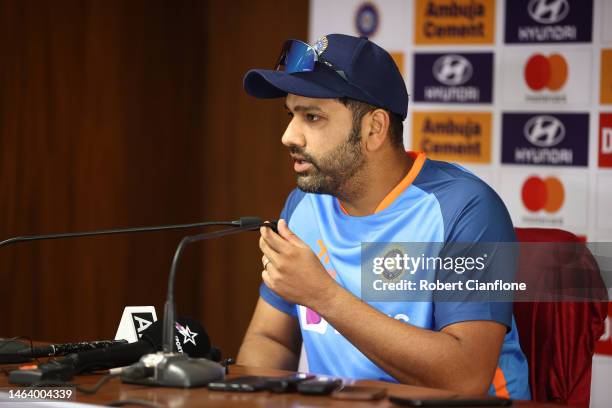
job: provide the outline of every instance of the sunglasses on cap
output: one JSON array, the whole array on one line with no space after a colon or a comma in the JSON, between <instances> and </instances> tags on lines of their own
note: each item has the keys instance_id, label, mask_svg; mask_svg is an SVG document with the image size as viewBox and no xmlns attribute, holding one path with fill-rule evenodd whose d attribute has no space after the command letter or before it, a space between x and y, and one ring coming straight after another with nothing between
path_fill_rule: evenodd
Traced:
<instances>
[{"instance_id":1,"label":"sunglasses on cap","mask_svg":"<svg viewBox=\"0 0 612 408\"><path fill-rule=\"evenodd\" d=\"M314 71L315 67L315 63L319 62L332 69L348 83L348 79L344 71L336 69L331 63L320 56L318 51L312 46L304 42L293 39L285 42L283 46L277 62L275 70L289 73L308 72Z\"/></svg>"}]
</instances>

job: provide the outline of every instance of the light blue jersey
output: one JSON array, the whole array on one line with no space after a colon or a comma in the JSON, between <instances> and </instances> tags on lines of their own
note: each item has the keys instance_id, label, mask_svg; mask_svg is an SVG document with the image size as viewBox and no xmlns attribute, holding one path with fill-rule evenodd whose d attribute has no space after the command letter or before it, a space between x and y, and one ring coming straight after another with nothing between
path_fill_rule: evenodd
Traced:
<instances>
[{"instance_id":1,"label":"light blue jersey","mask_svg":"<svg viewBox=\"0 0 612 408\"><path fill-rule=\"evenodd\" d=\"M366 242L515 242L514 230L508 213L503 203L493 190L474 175L456 165L427 159L424 154L412 154L416 161L408 174L388 195L372 215L357 217L348 215L336 198L330 195L305 193L297 188L290 194L281 215L295 234L308 244L337 283L355 295L361 298L361 243ZM490 393L515 399L530 399L527 362L520 348L516 326L512 314L512 304L505 302L412 302L408 299L400 302L367 302L372 306L389 316L415 326L438 331L451 324L464 321L483 320L500 322L508 328ZM396 382L396 380L373 363L315 312L303 306L289 303L261 284L260 296L275 308L298 318L310 372L359 379L372 379Z\"/></svg>"}]
</instances>

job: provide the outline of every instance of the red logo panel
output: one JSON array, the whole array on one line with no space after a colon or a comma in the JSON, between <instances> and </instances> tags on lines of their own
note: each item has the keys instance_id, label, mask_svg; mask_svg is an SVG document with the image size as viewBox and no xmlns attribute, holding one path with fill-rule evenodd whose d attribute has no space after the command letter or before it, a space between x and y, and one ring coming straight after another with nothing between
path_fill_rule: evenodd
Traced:
<instances>
[{"instance_id":1,"label":"red logo panel","mask_svg":"<svg viewBox=\"0 0 612 408\"><path fill-rule=\"evenodd\" d=\"M612 167L612 113L601 113L600 116L599 143L599 167Z\"/></svg>"},{"instance_id":2,"label":"red logo panel","mask_svg":"<svg viewBox=\"0 0 612 408\"><path fill-rule=\"evenodd\" d=\"M562 88L566 81L568 76L568 66L567 62L563 56L559 54L552 54L547 57L541 54L534 54L526 63L524 71L525 80L530 89L536 91L540 91L545 88L552 91L557 91Z\"/></svg>"}]
</instances>

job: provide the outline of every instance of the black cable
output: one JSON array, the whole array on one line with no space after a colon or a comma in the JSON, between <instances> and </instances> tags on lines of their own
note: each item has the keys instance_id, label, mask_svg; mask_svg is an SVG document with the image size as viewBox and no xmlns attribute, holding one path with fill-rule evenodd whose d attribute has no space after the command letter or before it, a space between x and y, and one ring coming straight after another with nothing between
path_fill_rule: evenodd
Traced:
<instances>
[{"instance_id":1,"label":"black cable","mask_svg":"<svg viewBox=\"0 0 612 408\"><path fill-rule=\"evenodd\" d=\"M76 390L80 392L85 394L92 395L99 391L105 384L113 378L120 376L119 372L116 374L109 374L105 375L92 387L83 387L79 385L76 385Z\"/></svg>"}]
</instances>

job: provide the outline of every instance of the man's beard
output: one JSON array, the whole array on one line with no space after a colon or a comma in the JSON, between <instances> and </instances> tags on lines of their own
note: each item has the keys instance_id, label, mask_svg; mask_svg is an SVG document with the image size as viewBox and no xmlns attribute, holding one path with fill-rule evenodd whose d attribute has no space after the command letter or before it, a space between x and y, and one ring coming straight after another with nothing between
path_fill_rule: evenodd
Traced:
<instances>
[{"instance_id":1,"label":"man's beard","mask_svg":"<svg viewBox=\"0 0 612 408\"><path fill-rule=\"evenodd\" d=\"M329 194L337 196L343 196L357 192L361 183L357 179L356 175L365 166L365 158L360 143L360 134L361 128L360 124L353 124L350 135L346 141L324 156L318 159L316 159L304 152L301 148L294 146L289 147L290 152L301 156L313 166L308 170L297 174L297 184L300 189L306 192L312 193ZM347 191L347 186L350 191Z\"/></svg>"}]
</instances>

